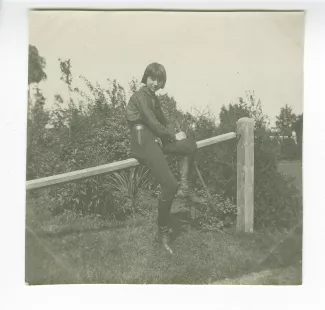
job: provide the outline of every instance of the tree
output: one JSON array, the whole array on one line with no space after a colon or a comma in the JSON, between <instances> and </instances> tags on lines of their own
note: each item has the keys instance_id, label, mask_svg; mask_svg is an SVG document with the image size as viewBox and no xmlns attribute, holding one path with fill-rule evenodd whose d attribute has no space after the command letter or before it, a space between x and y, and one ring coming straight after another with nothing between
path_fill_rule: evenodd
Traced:
<instances>
[{"instance_id":1,"label":"tree","mask_svg":"<svg viewBox=\"0 0 325 310\"><path fill-rule=\"evenodd\" d=\"M141 83L138 81L139 80L133 77L131 81L130 83L129 81L129 86L130 92L128 92L132 95L135 92L139 90L141 86Z\"/></svg>"},{"instance_id":2,"label":"tree","mask_svg":"<svg viewBox=\"0 0 325 310\"><path fill-rule=\"evenodd\" d=\"M69 96L69 100L68 107L69 105L71 111L70 116L68 121L69 123L69 137L71 134L71 124L73 116L76 112L76 110L74 106L74 102L71 96L72 88L72 78L71 67L71 63L70 59L64 61L59 58L58 60L60 64L61 74L60 80L61 80L67 85Z\"/></svg>"},{"instance_id":3,"label":"tree","mask_svg":"<svg viewBox=\"0 0 325 310\"><path fill-rule=\"evenodd\" d=\"M29 45L28 84L28 95L27 134L27 165L31 162L32 146L34 138L34 134L38 131L37 126L37 122L42 119L42 125L45 126L44 121L47 122L48 116L44 110L45 99L37 85L36 90L35 99L36 99L34 107L33 107L31 98L30 89L31 84L37 84L44 80L48 78L44 70L46 65L45 59L39 55L38 49L34 45ZM27 173L27 178L31 178L32 174L29 169ZM36 140L38 139L36 136Z\"/></svg>"},{"instance_id":4,"label":"tree","mask_svg":"<svg viewBox=\"0 0 325 310\"><path fill-rule=\"evenodd\" d=\"M31 45L29 45L29 56L28 77L28 85L32 84L33 83L39 83L43 80L47 79L47 75L44 71L46 64L46 62L44 58L40 56L38 50L35 46Z\"/></svg>"},{"instance_id":5,"label":"tree","mask_svg":"<svg viewBox=\"0 0 325 310\"><path fill-rule=\"evenodd\" d=\"M33 128L33 134L35 135L34 137L35 139L37 135L36 143L40 137L41 138L42 138L43 132L47 123L48 123L49 117L49 112L44 110L44 106L46 102L46 100L41 91L37 86L36 90L35 99L35 104L32 109L33 119L34 120L32 124Z\"/></svg>"},{"instance_id":6,"label":"tree","mask_svg":"<svg viewBox=\"0 0 325 310\"><path fill-rule=\"evenodd\" d=\"M70 59L64 61L59 58L60 59L58 59L60 63L61 75L60 79L68 86L69 95L70 95L71 89L72 78L71 69L71 64Z\"/></svg>"},{"instance_id":7,"label":"tree","mask_svg":"<svg viewBox=\"0 0 325 310\"><path fill-rule=\"evenodd\" d=\"M219 127L220 127L223 133L232 132L236 131L236 123L240 118L245 117L250 117L250 113L248 108L244 105L241 103L237 104L229 104L227 109L224 105L219 114L220 123Z\"/></svg>"},{"instance_id":8,"label":"tree","mask_svg":"<svg viewBox=\"0 0 325 310\"><path fill-rule=\"evenodd\" d=\"M220 122L219 126L223 134L224 133L232 131L236 131L236 124L239 119L244 117L248 117L254 119L255 135L260 136L265 135L270 123L269 118L263 111L262 107L262 103L260 99L256 97L254 91L247 91L244 97L239 97L236 102L233 102L228 105L228 107L223 106L219 115Z\"/></svg>"},{"instance_id":9,"label":"tree","mask_svg":"<svg viewBox=\"0 0 325 310\"><path fill-rule=\"evenodd\" d=\"M45 139L46 135L46 131L45 127L49 119L49 115L48 111L45 111L44 107L46 100L41 91L38 87L36 87L35 102L33 106L31 107L30 114L32 117L27 119L27 128L28 132L27 141L27 173L26 178L29 179L36 177L35 171L36 171L35 167L35 163L37 162L34 158L35 152L37 148L37 145L44 144Z\"/></svg>"},{"instance_id":10,"label":"tree","mask_svg":"<svg viewBox=\"0 0 325 310\"><path fill-rule=\"evenodd\" d=\"M279 116L276 117L276 127L278 128L281 135L292 137L292 126L294 122L295 122L297 118L295 114L292 112L292 108L290 106L286 105L284 105L286 106L281 108Z\"/></svg>"},{"instance_id":11,"label":"tree","mask_svg":"<svg viewBox=\"0 0 325 310\"><path fill-rule=\"evenodd\" d=\"M32 116L30 113L32 106L30 94L30 86L35 83L37 84L41 82L42 80L46 80L47 76L44 70L46 65L46 62L44 58L40 56L38 50L35 46L29 44L28 75L28 118L32 118Z\"/></svg>"},{"instance_id":12,"label":"tree","mask_svg":"<svg viewBox=\"0 0 325 310\"><path fill-rule=\"evenodd\" d=\"M249 111L250 117L254 119L255 123L255 129L259 131L262 129L263 130L268 128L270 124L269 117L263 112L261 99L256 97L255 92L253 91L247 91L245 100L241 96L239 99L240 104L246 108Z\"/></svg>"}]
</instances>

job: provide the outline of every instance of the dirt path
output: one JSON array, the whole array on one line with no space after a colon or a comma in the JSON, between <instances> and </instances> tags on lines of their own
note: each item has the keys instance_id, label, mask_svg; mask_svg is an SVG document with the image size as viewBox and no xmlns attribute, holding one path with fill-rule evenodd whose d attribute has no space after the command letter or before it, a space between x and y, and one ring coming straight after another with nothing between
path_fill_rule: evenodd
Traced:
<instances>
[{"instance_id":1,"label":"dirt path","mask_svg":"<svg viewBox=\"0 0 325 310\"><path fill-rule=\"evenodd\" d=\"M230 279L226 279L212 283L218 285L301 285L301 265L292 266L285 268L270 269L264 270L260 272L256 272L237 278Z\"/></svg>"}]
</instances>

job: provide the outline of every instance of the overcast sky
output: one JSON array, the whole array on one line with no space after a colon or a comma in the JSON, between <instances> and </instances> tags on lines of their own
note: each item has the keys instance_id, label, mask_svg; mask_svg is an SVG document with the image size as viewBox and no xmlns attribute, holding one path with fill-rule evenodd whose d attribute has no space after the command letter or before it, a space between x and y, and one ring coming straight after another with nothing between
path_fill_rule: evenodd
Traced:
<instances>
[{"instance_id":1,"label":"overcast sky","mask_svg":"<svg viewBox=\"0 0 325 310\"><path fill-rule=\"evenodd\" d=\"M140 80L146 66L152 62L158 62L164 65L167 71L167 84L163 91L174 97L182 110L188 110L192 107L203 108L208 106L218 115L222 105L226 105L240 96L244 96L246 90L253 90L262 101L264 112L269 115L273 123L281 107L288 103L296 113L301 113L303 108L303 37L304 21L302 13L242 13L224 12L220 13L168 12L93 12L42 11L30 12L29 23L30 44L35 45L46 60L47 81L40 85L48 101L47 107L52 105L54 93L66 94L66 87L61 80L58 58L71 59L73 77L83 75L93 82L99 81L104 87L106 78L115 79L126 88L133 76ZM76 86L84 85L75 79Z\"/></svg>"}]
</instances>

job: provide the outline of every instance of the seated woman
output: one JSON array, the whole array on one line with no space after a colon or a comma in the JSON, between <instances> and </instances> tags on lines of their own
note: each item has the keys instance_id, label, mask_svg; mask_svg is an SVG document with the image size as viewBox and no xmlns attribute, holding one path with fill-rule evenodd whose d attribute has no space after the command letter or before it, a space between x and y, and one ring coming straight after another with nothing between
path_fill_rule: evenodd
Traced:
<instances>
[{"instance_id":1,"label":"seated woman","mask_svg":"<svg viewBox=\"0 0 325 310\"><path fill-rule=\"evenodd\" d=\"M170 213L173 201L176 195L190 200L196 202L202 202L202 199L195 194L193 187L189 181L189 176L193 170L194 154L197 148L196 142L182 133L176 134L171 125L167 121L165 116L161 108L161 105L155 93L160 89L164 88L166 81L166 70L161 64L153 63L146 68L141 82L146 85L133 94L130 99L126 109L126 116L129 124L131 136L131 155L148 168L158 181L161 187L161 194L158 203L158 233L159 239L165 249L171 253L169 232L170 226ZM181 182L180 187L165 158L165 154L182 155L180 166ZM162 142L162 148L156 142L156 138L160 138Z\"/></svg>"}]
</instances>

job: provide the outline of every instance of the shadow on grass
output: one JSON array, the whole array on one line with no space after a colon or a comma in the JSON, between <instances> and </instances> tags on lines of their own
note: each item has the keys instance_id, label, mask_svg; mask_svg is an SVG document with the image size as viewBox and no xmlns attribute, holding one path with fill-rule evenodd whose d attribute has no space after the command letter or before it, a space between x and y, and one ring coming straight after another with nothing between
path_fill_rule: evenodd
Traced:
<instances>
[{"instance_id":1,"label":"shadow on grass","mask_svg":"<svg viewBox=\"0 0 325 310\"><path fill-rule=\"evenodd\" d=\"M181 232L187 231L193 224L193 222L190 217L189 212L185 211L181 211L179 212L175 212L171 214L171 227L172 229L171 240L174 241L183 233Z\"/></svg>"},{"instance_id":2,"label":"shadow on grass","mask_svg":"<svg viewBox=\"0 0 325 310\"><path fill-rule=\"evenodd\" d=\"M98 232L121 229L129 227L133 227L134 228L142 226L153 220L149 218L138 218L134 220L131 219L121 222L106 223L97 227L73 227L73 226L62 228L61 230L52 232L50 231L42 231L42 234L45 236L58 238L80 233ZM180 212L176 212L171 215L171 227L173 232L171 237L173 241L179 237L181 233L189 229L189 227L198 229L198 226L195 221L190 218L189 212L185 211Z\"/></svg>"},{"instance_id":3,"label":"shadow on grass","mask_svg":"<svg viewBox=\"0 0 325 310\"><path fill-rule=\"evenodd\" d=\"M99 232L113 230L121 229L129 227L131 227L135 228L143 225L146 221L146 220L141 218L141 219L122 221L124 222L119 222L107 224L97 227L88 227L90 228L84 227L80 228L74 227L67 227L55 232L45 231L41 231L44 236L60 238L60 237L64 237L69 235L81 233L86 233Z\"/></svg>"}]
</instances>

